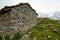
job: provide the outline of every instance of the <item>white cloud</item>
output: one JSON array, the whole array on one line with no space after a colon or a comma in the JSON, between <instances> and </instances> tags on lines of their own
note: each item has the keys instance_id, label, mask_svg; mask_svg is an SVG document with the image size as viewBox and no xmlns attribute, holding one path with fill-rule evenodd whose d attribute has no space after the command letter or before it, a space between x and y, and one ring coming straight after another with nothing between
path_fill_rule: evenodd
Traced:
<instances>
[{"instance_id":1,"label":"white cloud","mask_svg":"<svg viewBox=\"0 0 60 40\"><path fill-rule=\"evenodd\" d=\"M33 8L38 12L46 13L50 13L56 11L60 11L60 0L0 0L0 8L2 8L7 5L15 5L21 2L26 2L30 3Z\"/></svg>"}]
</instances>

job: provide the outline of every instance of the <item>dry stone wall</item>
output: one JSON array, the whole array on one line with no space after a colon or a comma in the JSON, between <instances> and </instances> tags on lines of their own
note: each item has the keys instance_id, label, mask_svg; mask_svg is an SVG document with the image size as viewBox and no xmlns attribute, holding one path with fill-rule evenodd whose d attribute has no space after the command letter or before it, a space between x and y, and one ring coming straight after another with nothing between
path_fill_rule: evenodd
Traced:
<instances>
[{"instance_id":1,"label":"dry stone wall","mask_svg":"<svg viewBox=\"0 0 60 40\"><path fill-rule=\"evenodd\" d=\"M18 31L22 33L23 35L25 33L30 29L37 24L37 14L35 10L31 8L31 6L27 3L21 3L15 6L10 6L12 7L7 6L4 8L0 10L0 36L1 34L4 35L7 33L7 34L12 35L16 32Z\"/></svg>"}]
</instances>

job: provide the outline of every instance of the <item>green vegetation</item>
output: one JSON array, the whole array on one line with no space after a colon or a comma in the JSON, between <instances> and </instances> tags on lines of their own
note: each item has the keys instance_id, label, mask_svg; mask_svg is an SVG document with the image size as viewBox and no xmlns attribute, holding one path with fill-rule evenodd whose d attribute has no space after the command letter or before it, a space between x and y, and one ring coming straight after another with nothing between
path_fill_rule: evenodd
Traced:
<instances>
[{"instance_id":1,"label":"green vegetation","mask_svg":"<svg viewBox=\"0 0 60 40\"><path fill-rule=\"evenodd\" d=\"M11 39L14 40L19 40L22 36L23 35L19 33L21 32L16 32L18 33L15 33L13 38Z\"/></svg>"},{"instance_id":2,"label":"green vegetation","mask_svg":"<svg viewBox=\"0 0 60 40\"><path fill-rule=\"evenodd\" d=\"M28 39L31 40L60 40L60 22L59 24L60 20L54 20L47 18L39 18L38 20L38 24L33 28L30 30L28 30L32 33L31 34Z\"/></svg>"},{"instance_id":3,"label":"green vegetation","mask_svg":"<svg viewBox=\"0 0 60 40\"><path fill-rule=\"evenodd\" d=\"M6 40L10 40L10 36L6 34L5 39Z\"/></svg>"},{"instance_id":4,"label":"green vegetation","mask_svg":"<svg viewBox=\"0 0 60 40\"><path fill-rule=\"evenodd\" d=\"M0 36L0 40L2 40L2 36Z\"/></svg>"},{"instance_id":5,"label":"green vegetation","mask_svg":"<svg viewBox=\"0 0 60 40\"><path fill-rule=\"evenodd\" d=\"M10 35L6 34L6 35L4 39L7 40L19 40L22 36L23 35L19 33L21 32L16 32L12 38L13 39L10 39ZM0 40L2 40L3 39L1 35L0 38Z\"/></svg>"}]
</instances>

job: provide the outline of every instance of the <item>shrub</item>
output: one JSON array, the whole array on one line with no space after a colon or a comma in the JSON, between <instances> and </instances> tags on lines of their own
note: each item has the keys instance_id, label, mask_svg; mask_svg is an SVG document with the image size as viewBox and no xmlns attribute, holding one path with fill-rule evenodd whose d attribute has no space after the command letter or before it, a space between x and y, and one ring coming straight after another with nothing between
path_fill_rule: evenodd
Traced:
<instances>
[{"instance_id":1,"label":"shrub","mask_svg":"<svg viewBox=\"0 0 60 40\"><path fill-rule=\"evenodd\" d=\"M5 39L6 40L10 40L10 36L6 34Z\"/></svg>"},{"instance_id":2,"label":"shrub","mask_svg":"<svg viewBox=\"0 0 60 40\"><path fill-rule=\"evenodd\" d=\"M22 36L23 35L19 33L21 32L16 32L18 33L15 33L13 38L11 39L14 40L19 40Z\"/></svg>"},{"instance_id":3,"label":"shrub","mask_svg":"<svg viewBox=\"0 0 60 40\"><path fill-rule=\"evenodd\" d=\"M2 40L2 36L0 34L0 40Z\"/></svg>"}]
</instances>

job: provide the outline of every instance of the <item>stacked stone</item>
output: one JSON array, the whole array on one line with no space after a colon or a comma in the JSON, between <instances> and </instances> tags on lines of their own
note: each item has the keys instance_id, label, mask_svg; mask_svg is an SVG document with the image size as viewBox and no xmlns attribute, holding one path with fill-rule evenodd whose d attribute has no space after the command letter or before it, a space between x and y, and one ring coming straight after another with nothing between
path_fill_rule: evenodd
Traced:
<instances>
[{"instance_id":1,"label":"stacked stone","mask_svg":"<svg viewBox=\"0 0 60 40\"><path fill-rule=\"evenodd\" d=\"M0 34L5 35L6 33L10 35L12 35L16 32L18 31L23 34L25 33L30 29L37 24L37 14L35 10L31 8L31 6L27 3L21 3L21 4L14 6L10 6L12 7L7 6L4 8L0 10Z\"/></svg>"}]
</instances>

